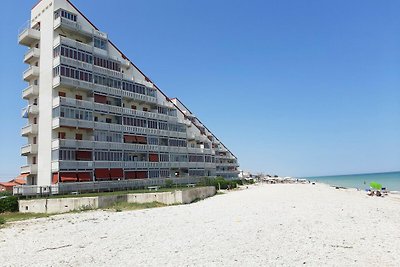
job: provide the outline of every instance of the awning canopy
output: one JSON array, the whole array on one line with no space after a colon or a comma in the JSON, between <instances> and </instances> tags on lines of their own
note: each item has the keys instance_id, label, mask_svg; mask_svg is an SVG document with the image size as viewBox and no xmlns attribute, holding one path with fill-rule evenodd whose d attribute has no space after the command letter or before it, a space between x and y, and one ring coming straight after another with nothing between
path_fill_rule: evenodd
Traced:
<instances>
[{"instance_id":1,"label":"awning canopy","mask_svg":"<svg viewBox=\"0 0 400 267\"><path fill-rule=\"evenodd\" d=\"M110 175L111 179L122 179L124 178L124 174L123 169L110 169Z\"/></svg>"},{"instance_id":2,"label":"awning canopy","mask_svg":"<svg viewBox=\"0 0 400 267\"><path fill-rule=\"evenodd\" d=\"M95 172L96 180L101 180L110 179L110 171L107 169L96 169Z\"/></svg>"},{"instance_id":3,"label":"awning canopy","mask_svg":"<svg viewBox=\"0 0 400 267\"><path fill-rule=\"evenodd\" d=\"M77 173L75 172L62 172L64 173L60 173L60 181L63 182L77 182L78 178L77 177Z\"/></svg>"},{"instance_id":4,"label":"awning canopy","mask_svg":"<svg viewBox=\"0 0 400 267\"><path fill-rule=\"evenodd\" d=\"M92 181L92 176L90 172L78 172L78 180L81 182L85 182Z\"/></svg>"}]
</instances>

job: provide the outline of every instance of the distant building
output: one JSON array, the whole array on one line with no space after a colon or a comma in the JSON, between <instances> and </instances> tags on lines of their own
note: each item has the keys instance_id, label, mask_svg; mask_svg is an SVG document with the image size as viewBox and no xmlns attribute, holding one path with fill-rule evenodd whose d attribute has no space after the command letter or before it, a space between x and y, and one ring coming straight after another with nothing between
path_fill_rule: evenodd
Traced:
<instances>
[{"instance_id":1,"label":"distant building","mask_svg":"<svg viewBox=\"0 0 400 267\"><path fill-rule=\"evenodd\" d=\"M21 173L27 175L28 185L48 186L52 184L75 182L110 181L177 177L222 176L226 178L234 178L238 176L238 161L234 154L178 99L170 99L133 63L110 41L107 34L101 31L90 21L68 0L42 0L33 7L28 26L19 33L19 43L28 47L23 61L29 66L23 74L23 79L29 84L22 94L28 102L22 116L28 120L27 124L22 130L22 135L27 138L27 145L22 147L21 154L27 158L27 165L21 168ZM133 41L151 41L151 38L144 39L136 34L136 28L131 25ZM198 101L204 101L204 107L211 103L211 98L203 97ZM202 97L194 94L193 97Z\"/></svg>"},{"instance_id":2,"label":"distant building","mask_svg":"<svg viewBox=\"0 0 400 267\"><path fill-rule=\"evenodd\" d=\"M25 185L26 183L26 175L21 175L16 178L7 182L0 182L0 192L7 191L13 192L13 187L16 186L21 185Z\"/></svg>"}]
</instances>

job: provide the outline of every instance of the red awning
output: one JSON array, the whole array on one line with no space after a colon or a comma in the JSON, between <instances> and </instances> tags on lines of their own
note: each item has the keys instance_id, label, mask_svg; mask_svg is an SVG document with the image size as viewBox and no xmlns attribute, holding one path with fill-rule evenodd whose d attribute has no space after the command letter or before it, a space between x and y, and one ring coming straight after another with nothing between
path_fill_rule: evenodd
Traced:
<instances>
[{"instance_id":1,"label":"red awning","mask_svg":"<svg viewBox=\"0 0 400 267\"><path fill-rule=\"evenodd\" d=\"M152 162L158 162L159 161L159 157L158 154L149 154L149 161Z\"/></svg>"},{"instance_id":2,"label":"red awning","mask_svg":"<svg viewBox=\"0 0 400 267\"><path fill-rule=\"evenodd\" d=\"M123 169L110 169L110 175L111 179L122 179L124 176Z\"/></svg>"},{"instance_id":3,"label":"red awning","mask_svg":"<svg viewBox=\"0 0 400 267\"><path fill-rule=\"evenodd\" d=\"M136 136L128 135L124 135L124 142L127 143L136 143Z\"/></svg>"},{"instance_id":4,"label":"red awning","mask_svg":"<svg viewBox=\"0 0 400 267\"><path fill-rule=\"evenodd\" d=\"M66 172L64 173L60 173L60 181L63 182L76 182L78 180L77 177L77 173L73 172Z\"/></svg>"},{"instance_id":5,"label":"red awning","mask_svg":"<svg viewBox=\"0 0 400 267\"><path fill-rule=\"evenodd\" d=\"M96 169L95 172L96 180L103 180L108 179L106 180L110 179L110 173L108 169Z\"/></svg>"},{"instance_id":6,"label":"red awning","mask_svg":"<svg viewBox=\"0 0 400 267\"><path fill-rule=\"evenodd\" d=\"M129 171L125 172L125 179L136 179L136 172L134 171Z\"/></svg>"},{"instance_id":7,"label":"red awning","mask_svg":"<svg viewBox=\"0 0 400 267\"><path fill-rule=\"evenodd\" d=\"M79 172L77 176L78 176L79 182L85 182L92 181L92 176L90 172Z\"/></svg>"},{"instance_id":8,"label":"red awning","mask_svg":"<svg viewBox=\"0 0 400 267\"><path fill-rule=\"evenodd\" d=\"M94 102L106 104L107 102L107 97L103 95L94 94Z\"/></svg>"},{"instance_id":9,"label":"red awning","mask_svg":"<svg viewBox=\"0 0 400 267\"><path fill-rule=\"evenodd\" d=\"M136 178L139 179L144 179L148 177L147 172L148 171L137 171L136 174Z\"/></svg>"},{"instance_id":10,"label":"red awning","mask_svg":"<svg viewBox=\"0 0 400 267\"><path fill-rule=\"evenodd\" d=\"M91 161L92 159L92 152L90 151L76 151L76 160L82 160Z\"/></svg>"},{"instance_id":11,"label":"red awning","mask_svg":"<svg viewBox=\"0 0 400 267\"><path fill-rule=\"evenodd\" d=\"M58 173L53 173L52 182L52 184L56 184L60 181L58 180L59 178Z\"/></svg>"},{"instance_id":12,"label":"red awning","mask_svg":"<svg viewBox=\"0 0 400 267\"><path fill-rule=\"evenodd\" d=\"M136 139L137 143L143 144L147 144L147 138L143 136L136 136Z\"/></svg>"}]
</instances>

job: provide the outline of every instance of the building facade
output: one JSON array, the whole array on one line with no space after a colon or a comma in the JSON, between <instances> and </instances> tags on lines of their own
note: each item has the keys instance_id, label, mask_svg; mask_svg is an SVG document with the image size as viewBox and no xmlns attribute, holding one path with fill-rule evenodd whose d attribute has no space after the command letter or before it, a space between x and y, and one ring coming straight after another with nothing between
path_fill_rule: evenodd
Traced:
<instances>
[{"instance_id":1,"label":"building facade","mask_svg":"<svg viewBox=\"0 0 400 267\"><path fill-rule=\"evenodd\" d=\"M22 129L22 136L27 138L28 144L21 149L21 154L27 158L27 165L21 168L21 173L27 175L27 181L29 185L45 186L58 183L161 178L197 176L222 176L228 178L236 178L239 172L237 159L221 141L178 99L170 99L108 39L108 35L97 28L68 0L41 0L33 7L28 25L20 31L18 38L20 44L29 47L23 59L29 67L23 74L23 79L29 84L23 92L23 98L28 102L22 113L29 123Z\"/></svg>"}]
</instances>

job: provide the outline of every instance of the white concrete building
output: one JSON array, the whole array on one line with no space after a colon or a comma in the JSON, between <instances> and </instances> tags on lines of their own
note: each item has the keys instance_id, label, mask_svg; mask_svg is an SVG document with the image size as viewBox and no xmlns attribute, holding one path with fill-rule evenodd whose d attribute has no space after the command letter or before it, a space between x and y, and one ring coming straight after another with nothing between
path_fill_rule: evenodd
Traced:
<instances>
[{"instance_id":1,"label":"white concrete building","mask_svg":"<svg viewBox=\"0 0 400 267\"><path fill-rule=\"evenodd\" d=\"M28 184L43 186L59 183L133 179L142 179L197 176L222 176L233 179L239 174L237 158L178 99L170 99L108 39L108 35L98 29L68 0L41 0L33 7L28 25L18 34L19 44L29 47L23 59L28 66L22 77L28 84L22 95L28 102L22 114L28 121L21 134L28 139L27 146L22 147L21 154L27 158L27 165L21 168L21 174L28 174Z\"/></svg>"}]
</instances>

